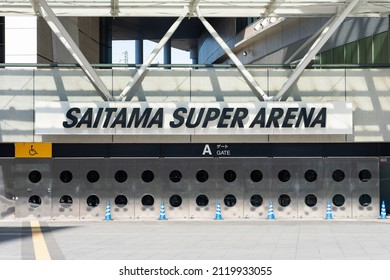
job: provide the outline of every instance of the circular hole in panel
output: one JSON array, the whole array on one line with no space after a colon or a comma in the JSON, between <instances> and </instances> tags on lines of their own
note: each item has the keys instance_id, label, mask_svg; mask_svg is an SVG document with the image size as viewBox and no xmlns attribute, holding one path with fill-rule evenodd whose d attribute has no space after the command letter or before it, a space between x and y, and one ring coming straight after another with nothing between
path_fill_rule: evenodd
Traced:
<instances>
[{"instance_id":1,"label":"circular hole in panel","mask_svg":"<svg viewBox=\"0 0 390 280\"><path fill-rule=\"evenodd\" d=\"M196 179L200 182L202 183L207 181L209 177L208 173L206 172L208 171L203 170L199 170L196 175Z\"/></svg>"},{"instance_id":2,"label":"circular hole in panel","mask_svg":"<svg viewBox=\"0 0 390 280\"><path fill-rule=\"evenodd\" d=\"M68 183L72 181L73 177L72 172L68 170L65 170L60 173L60 180L64 183Z\"/></svg>"},{"instance_id":3,"label":"circular hole in panel","mask_svg":"<svg viewBox=\"0 0 390 280\"><path fill-rule=\"evenodd\" d=\"M369 170L365 169L363 171L362 169L359 173L359 179L363 182L368 182L371 178L371 172Z\"/></svg>"},{"instance_id":4,"label":"circular hole in panel","mask_svg":"<svg viewBox=\"0 0 390 280\"><path fill-rule=\"evenodd\" d=\"M30 181L30 182L34 183L38 183L41 180L42 176L40 172L36 170L34 170L29 173L28 177Z\"/></svg>"},{"instance_id":5,"label":"circular hole in panel","mask_svg":"<svg viewBox=\"0 0 390 280\"><path fill-rule=\"evenodd\" d=\"M232 182L236 180L236 172L232 170L228 170L224 173L224 177L225 181L230 182Z\"/></svg>"},{"instance_id":6,"label":"circular hole in panel","mask_svg":"<svg viewBox=\"0 0 390 280\"><path fill-rule=\"evenodd\" d=\"M281 170L278 175L279 180L282 182L286 182L290 180L291 176L290 172L287 170Z\"/></svg>"},{"instance_id":7,"label":"circular hole in panel","mask_svg":"<svg viewBox=\"0 0 390 280\"><path fill-rule=\"evenodd\" d=\"M310 207L314 207L317 203L317 197L313 194L308 194L307 196L306 194L305 200L305 204Z\"/></svg>"},{"instance_id":8,"label":"circular hole in panel","mask_svg":"<svg viewBox=\"0 0 390 280\"><path fill-rule=\"evenodd\" d=\"M36 195L34 195L30 197L28 201L29 205L33 208L37 208L42 204L42 200L41 200L40 196Z\"/></svg>"},{"instance_id":9,"label":"circular hole in panel","mask_svg":"<svg viewBox=\"0 0 390 280\"><path fill-rule=\"evenodd\" d=\"M153 196L149 195L144 195L141 200L142 205L145 206L153 206L154 204L154 200Z\"/></svg>"},{"instance_id":10,"label":"circular hole in panel","mask_svg":"<svg viewBox=\"0 0 390 280\"><path fill-rule=\"evenodd\" d=\"M73 203L73 200L71 196L67 195L63 195L60 199L59 202L61 206L65 208L69 208Z\"/></svg>"},{"instance_id":11,"label":"circular hole in panel","mask_svg":"<svg viewBox=\"0 0 390 280\"><path fill-rule=\"evenodd\" d=\"M127 172L123 170L118 170L115 174L115 179L118 183L122 183L126 181L128 177Z\"/></svg>"},{"instance_id":12,"label":"circular hole in panel","mask_svg":"<svg viewBox=\"0 0 390 280\"><path fill-rule=\"evenodd\" d=\"M95 170L92 170L87 173L87 179L90 183L94 183L98 181L100 177L99 173Z\"/></svg>"},{"instance_id":13,"label":"circular hole in panel","mask_svg":"<svg viewBox=\"0 0 390 280\"><path fill-rule=\"evenodd\" d=\"M173 207L178 207L182 204L182 200L181 196L177 195L172 195L169 200L170 205Z\"/></svg>"},{"instance_id":14,"label":"circular hole in panel","mask_svg":"<svg viewBox=\"0 0 390 280\"><path fill-rule=\"evenodd\" d=\"M202 194L202 195L197 196L196 200L196 204L201 207L204 207L208 205L209 201L208 197L206 195Z\"/></svg>"},{"instance_id":15,"label":"circular hole in panel","mask_svg":"<svg viewBox=\"0 0 390 280\"><path fill-rule=\"evenodd\" d=\"M116 206L121 207L125 207L127 205L128 201L127 197L124 195L120 195L116 196L114 201Z\"/></svg>"},{"instance_id":16,"label":"circular hole in panel","mask_svg":"<svg viewBox=\"0 0 390 280\"><path fill-rule=\"evenodd\" d=\"M290 196L286 194L283 194L279 196L278 201L279 205L283 207L287 207L289 204L290 206L291 200Z\"/></svg>"},{"instance_id":17,"label":"circular hole in panel","mask_svg":"<svg viewBox=\"0 0 390 280\"><path fill-rule=\"evenodd\" d=\"M345 197L344 196L340 194L337 194L333 196L332 201L335 206L340 207L343 205L344 205L345 201Z\"/></svg>"},{"instance_id":18,"label":"circular hole in panel","mask_svg":"<svg viewBox=\"0 0 390 280\"><path fill-rule=\"evenodd\" d=\"M359 202L361 206L366 207L370 205L372 201L371 196L367 194L362 194L359 198Z\"/></svg>"},{"instance_id":19,"label":"circular hole in panel","mask_svg":"<svg viewBox=\"0 0 390 280\"><path fill-rule=\"evenodd\" d=\"M143 172L141 176L143 181L147 183L149 183L153 181L154 179L154 173L150 170L147 170L143 171Z\"/></svg>"},{"instance_id":20,"label":"circular hole in panel","mask_svg":"<svg viewBox=\"0 0 390 280\"><path fill-rule=\"evenodd\" d=\"M304 175L304 176L306 180L306 181L310 182L314 182L317 178L317 174L315 170L309 169L311 170L307 170Z\"/></svg>"},{"instance_id":21,"label":"circular hole in panel","mask_svg":"<svg viewBox=\"0 0 390 280\"><path fill-rule=\"evenodd\" d=\"M262 205L263 201L263 200L262 196L258 194L255 194L251 196L250 201L251 205L254 207L258 207Z\"/></svg>"},{"instance_id":22,"label":"circular hole in panel","mask_svg":"<svg viewBox=\"0 0 390 280\"><path fill-rule=\"evenodd\" d=\"M253 170L250 175L251 180L254 182L259 182L263 179L263 175L261 171L259 170Z\"/></svg>"},{"instance_id":23,"label":"circular hole in panel","mask_svg":"<svg viewBox=\"0 0 390 280\"><path fill-rule=\"evenodd\" d=\"M335 170L332 174L332 177L334 181L339 182L343 181L345 177L345 175L344 171L343 171L339 169Z\"/></svg>"},{"instance_id":24,"label":"circular hole in panel","mask_svg":"<svg viewBox=\"0 0 390 280\"><path fill-rule=\"evenodd\" d=\"M231 194L229 194L225 196L224 200L224 204L228 207L232 207L236 204L237 200L235 196Z\"/></svg>"},{"instance_id":25,"label":"circular hole in panel","mask_svg":"<svg viewBox=\"0 0 390 280\"><path fill-rule=\"evenodd\" d=\"M169 177L172 182L176 183L181 181L182 177L182 176L181 172L177 170L174 170L170 172Z\"/></svg>"},{"instance_id":26,"label":"circular hole in panel","mask_svg":"<svg viewBox=\"0 0 390 280\"><path fill-rule=\"evenodd\" d=\"M99 205L100 201L99 197L95 195L90 195L87 199L87 205L91 207L97 207Z\"/></svg>"}]
</instances>

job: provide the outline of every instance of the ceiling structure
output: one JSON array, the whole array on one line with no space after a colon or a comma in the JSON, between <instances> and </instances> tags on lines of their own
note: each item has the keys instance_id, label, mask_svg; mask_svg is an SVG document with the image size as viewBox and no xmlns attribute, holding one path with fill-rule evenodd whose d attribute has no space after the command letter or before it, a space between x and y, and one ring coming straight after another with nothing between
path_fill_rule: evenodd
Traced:
<instances>
[{"instance_id":1,"label":"ceiling structure","mask_svg":"<svg viewBox=\"0 0 390 280\"><path fill-rule=\"evenodd\" d=\"M189 17L195 10L197 6L205 17L259 17L264 16L287 17L311 17L328 16L337 13L338 9L342 8L349 4L352 0L236 0L234 1L228 0L120 0L47 0L48 4L57 16L67 16L128 17L176 17L181 15L183 11L183 7L190 7ZM390 14L390 1L380 0L361 0L359 4L352 11L349 16L356 17L365 16L386 16ZM32 9L30 1L38 4L39 0L0 0L0 15L34 15L38 9Z\"/></svg>"}]
</instances>

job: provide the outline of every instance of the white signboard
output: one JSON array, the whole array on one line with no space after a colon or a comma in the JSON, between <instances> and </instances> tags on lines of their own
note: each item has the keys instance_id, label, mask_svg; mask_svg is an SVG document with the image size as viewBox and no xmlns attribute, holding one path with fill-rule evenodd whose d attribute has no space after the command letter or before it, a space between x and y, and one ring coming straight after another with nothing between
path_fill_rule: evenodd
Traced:
<instances>
[{"instance_id":1,"label":"white signboard","mask_svg":"<svg viewBox=\"0 0 390 280\"><path fill-rule=\"evenodd\" d=\"M35 130L37 134L64 134L71 135L84 134L135 135L139 134L148 135L225 135L244 134L249 135L272 134L352 134L352 104L341 102L313 103L293 102L260 102L256 103L224 102L199 103L193 102L164 102L158 103L140 102L36 102L35 109Z\"/></svg>"}]
</instances>

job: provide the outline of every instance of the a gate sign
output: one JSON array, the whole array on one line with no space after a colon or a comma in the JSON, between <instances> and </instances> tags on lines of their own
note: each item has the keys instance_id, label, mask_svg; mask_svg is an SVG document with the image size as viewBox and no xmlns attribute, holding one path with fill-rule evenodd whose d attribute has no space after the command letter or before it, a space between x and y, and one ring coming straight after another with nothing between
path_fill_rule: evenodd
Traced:
<instances>
[{"instance_id":1,"label":"a gate sign","mask_svg":"<svg viewBox=\"0 0 390 280\"><path fill-rule=\"evenodd\" d=\"M52 143L39 143L33 142L29 143L21 142L19 143L15 143L15 158L51 158L52 156Z\"/></svg>"},{"instance_id":2,"label":"a gate sign","mask_svg":"<svg viewBox=\"0 0 390 280\"><path fill-rule=\"evenodd\" d=\"M91 102L85 103L77 102L36 102L35 109L35 129L37 134L68 134L72 135L81 134L140 135L138 134L151 135L225 135L244 134L248 135L267 134L352 134L352 104L343 102L312 103L294 102L260 102L256 103L224 102L199 103L193 102L163 102L159 103L143 102Z\"/></svg>"}]
</instances>

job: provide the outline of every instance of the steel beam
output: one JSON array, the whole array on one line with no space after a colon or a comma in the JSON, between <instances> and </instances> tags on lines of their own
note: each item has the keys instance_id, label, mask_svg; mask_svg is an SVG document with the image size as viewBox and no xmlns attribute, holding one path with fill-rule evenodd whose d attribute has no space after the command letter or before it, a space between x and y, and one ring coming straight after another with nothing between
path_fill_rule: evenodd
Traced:
<instances>
[{"instance_id":1,"label":"steel beam","mask_svg":"<svg viewBox=\"0 0 390 280\"><path fill-rule=\"evenodd\" d=\"M290 64L302 51L306 48L317 38L318 38L325 28L333 21L334 17L333 15L317 32L316 32L305 42L303 43L301 47L299 47L297 51L292 55L291 55L289 59L286 60L284 64Z\"/></svg>"},{"instance_id":2,"label":"steel beam","mask_svg":"<svg viewBox=\"0 0 390 280\"><path fill-rule=\"evenodd\" d=\"M292 85L298 80L305 69L314 57L320 50L334 33L337 29L351 12L359 4L360 0L352 0L346 7L342 12L335 16L335 17L328 27L326 27L321 34L314 43L308 52L293 71L288 80L284 84L278 93L273 99L274 100L286 99L285 95L289 94L289 90Z\"/></svg>"},{"instance_id":3,"label":"steel beam","mask_svg":"<svg viewBox=\"0 0 390 280\"><path fill-rule=\"evenodd\" d=\"M179 26L182 21L188 13L188 9L186 6L182 15L176 20L163 37L154 49L149 55L145 61L142 65L137 71L132 80L128 83L119 96L114 99L125 101L130 101L134 95L135 91L140 83L141 83L147 72L147 69L150 65L154 59L174 33Z\"/></svg>"},{"instance_id":4,"label":"steel beam","mask_svg":"<svg viewBox=\"0 0 390 280\"><path fill-rule=\"evenodd\" d=\"M229 57L237 67L237 68L251 89L259 100L262 101L269 100L268 96L262 89L254 78L228 46L221 37L212 26L201 14L198 7L196 12L198 17L202 23L208 31L216 41Z\"/></svg>"},{"instance_id":5,"label":"steel beam","mask_svg":"<svg viewBox=\"0 0 390 280\"><path fill-rule=\"evenodd\" d=\"M89 79L94 87L101 96L105 101L112 100L114 99L103 82L92 67L79 48L54 13L49 6L45 0L39 0L39 5L38 9L40 14L45 20L48 24L51 29L63 44L73 57L80 65L82 69ZM36 5L33 0L30 1L34 9Z\"/></svg>"}]
</instances>

